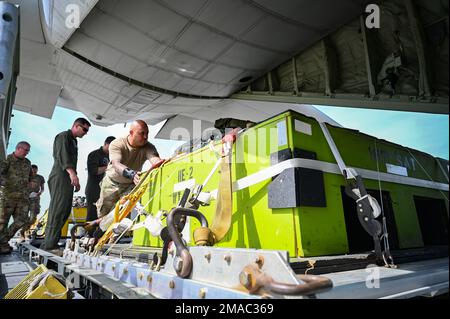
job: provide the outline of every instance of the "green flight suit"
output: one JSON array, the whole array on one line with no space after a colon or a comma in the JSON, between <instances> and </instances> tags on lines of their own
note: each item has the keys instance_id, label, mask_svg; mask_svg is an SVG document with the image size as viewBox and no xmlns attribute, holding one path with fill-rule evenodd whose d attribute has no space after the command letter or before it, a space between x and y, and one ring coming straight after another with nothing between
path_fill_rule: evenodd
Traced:
<instances>
[{"instance_id":1,"label":"green flight suit","mask_svg":"<svg viewBox=\"0 0 450 319\"><path fill-rule=\"evenodd\" d=\"M55 137L53 147L53 153L54 163L48 181L48 185L51 198L48 211L48 218L45 233L45 241L39 248L49 250L58 248L58 244L61 234L61 230L69 216L71 212L74 189L71 183L67 168L73 168L76 172L78 150L76 138L72 134L71 129L60 133Z\"/></svg>"}]
</instances>

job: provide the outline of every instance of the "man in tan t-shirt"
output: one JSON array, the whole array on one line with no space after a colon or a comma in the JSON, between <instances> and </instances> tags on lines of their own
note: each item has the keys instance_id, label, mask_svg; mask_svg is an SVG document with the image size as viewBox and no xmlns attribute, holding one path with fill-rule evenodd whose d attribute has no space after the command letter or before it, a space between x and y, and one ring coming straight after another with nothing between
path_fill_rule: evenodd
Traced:
<instances>
[{"instance_id":1,"label":"man in tan t-shirt","mask_svg":"<svg viewBox=\"0 0 450 319\"><path fill-rule=\"evenodd\" d=\"M124 195L132 190L139 182L139 174L144 162L148 159L152 165L157 163L161 160L155 146L148 141L148 134L149 130L147 124L141 120L137 120L132 123L128 136L115 139L110 143L109 150L109 154L110 162L106 170L105 175L100 185L100 196L96 204L98 217L102 217L106 215L111 211L118 200Z\"/></svg>"}]
</instances>

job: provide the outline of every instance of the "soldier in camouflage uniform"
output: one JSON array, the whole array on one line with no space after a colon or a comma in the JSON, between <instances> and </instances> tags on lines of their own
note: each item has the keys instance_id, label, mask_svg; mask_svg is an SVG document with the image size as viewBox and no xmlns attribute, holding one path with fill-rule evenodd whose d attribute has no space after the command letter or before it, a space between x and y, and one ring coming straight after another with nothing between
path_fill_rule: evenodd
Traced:
<instances>
[{"instance_id":1,"label":"soldier in camouflage uniform","mask_svg":"<svg viewBox=\"0 0 450 319\"><path fill-rule=\"evenodd\" d=\"M10 253L12 249L9 245L8 242L23 225L27 223L28 219L29 201L29 183L32 172L31 163L26 157L30 150L30 143L23 141L18 143L13 153L8 155L6 159L0 162L0 254ZM14 218L13 223L7 227L11 216Z\"/></svg>"},{"instance_id":2,"label":"soldier in camouflage uniform","mask_svg":"<svg viewBox=\"0 0 450 319\"><path fill-rule=\"evenodd\" d=\"M37 174L38 170L37 165L32 164L32 175L30 181L30 189L29 202L30 200L29 209L29 219L27 223L22 227L21 232L21 239L24 240L26 239L28 230L36 221L37 217L40 212L40 197L44 190L45 180L43 176Z\"/></svg>"}]
</instances>

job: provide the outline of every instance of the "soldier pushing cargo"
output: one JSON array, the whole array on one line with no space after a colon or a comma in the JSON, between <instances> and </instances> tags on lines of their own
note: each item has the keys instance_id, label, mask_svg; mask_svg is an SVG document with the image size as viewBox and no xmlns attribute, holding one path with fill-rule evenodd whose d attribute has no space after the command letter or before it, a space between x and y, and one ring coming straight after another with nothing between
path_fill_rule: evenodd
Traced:
<instances>
[{"instance_id":1,"label":"soldier pushing cargo","mask_svg":"<svg viewBox=\"0 0 450 319\"><path fill-rule=\"evenodd\" d=\"M149 130L147 124L141 120L135 120L130 127L129 136L118 138L111 142L109 149L109 153L110 163L107 168L105 176L101 183L100 197L97 203L97 209L98 217L102 217L109 213L121 196L131 191L135 185L139 184L139 172L147 158L152 165L157 163L161 160L155 146L148 141L148 134Z\"/></svg>"}]
</instances>

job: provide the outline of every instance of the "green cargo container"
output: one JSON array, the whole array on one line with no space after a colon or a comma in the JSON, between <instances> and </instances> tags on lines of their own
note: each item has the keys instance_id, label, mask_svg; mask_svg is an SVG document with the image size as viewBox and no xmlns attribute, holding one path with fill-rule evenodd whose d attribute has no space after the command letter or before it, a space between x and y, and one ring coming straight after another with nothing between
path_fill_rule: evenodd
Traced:
<instances>
[{"instance_id":1,"label":"green cargo container","mask_svg":"<svg viewBox=\"0 0 450 319\"><path fill-rule=\"evenodd\" d=\"M240 190L233 191L233 211L231 228L227 235L217 246L226 247L287 250L291 257L299 257L341 254L372 250L373 242L357 220L355 204L343 191L345 180L337 169L336 161L318 122L314 119L293 111L288 111L267 120L247 130L239 136L233 147L231 171L233 183L290 158L306 158L315 164L314 168L296 167L287 169L280 174ZM363 176L365 185L370 194L378 200L386 216L391 249L420 247L427 245L447 244L448 238L448 161L437 159L427 154L366 135L354 130L326 125L346 165L366 174L369 178ZM177 205L184 188L203 183L216 162L216 156L207 146L177 158L164 166L147 194L142 199L142 204L147 204L147 211L154 213L162 209L168 211ZM144 227L135 231L133 235L133 245L162 247L162 240L151 236ZM195 219L190 219L185 228L184 239L193 244L192 232L200 225ZM203 206L199 208L211 224L214 215L216 203L213 199L209 206ZM205 192L217 190L220 175L216 172L204 188Z\"/></svg>"}]
</instances>

